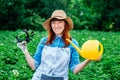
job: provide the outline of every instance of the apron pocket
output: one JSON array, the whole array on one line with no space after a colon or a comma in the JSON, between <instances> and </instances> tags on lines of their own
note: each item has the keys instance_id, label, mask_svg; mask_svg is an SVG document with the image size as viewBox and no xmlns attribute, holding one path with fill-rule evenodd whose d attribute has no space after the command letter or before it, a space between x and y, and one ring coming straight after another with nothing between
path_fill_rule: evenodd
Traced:
<instances>
[{"instance_id":1,"label":"apron pocket","mask_svg":"<svg viewBox=\"0 0 120 80\"><path fill-rule=\"evenodd\" d=\"M48 76L44 74L41 75L41 80L64 80L64 78L62 77L54 77Z\"/></svg>"}]
</instances>

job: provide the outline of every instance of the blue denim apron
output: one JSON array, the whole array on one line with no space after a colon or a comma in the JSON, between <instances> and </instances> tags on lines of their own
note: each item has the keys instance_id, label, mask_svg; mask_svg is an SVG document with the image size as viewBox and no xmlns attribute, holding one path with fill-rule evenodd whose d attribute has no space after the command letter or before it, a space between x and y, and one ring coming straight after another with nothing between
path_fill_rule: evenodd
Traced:
<instances>
[{"instance_id":1,"label":"blue denim apron","mask_svg":"<svg viewBox=\"0 0 120 80\"><path fill-rule=\"evenodd\" d=\"M68 73L70 58L70 48L64 48L54 47L44 46L44 48L42 52L41 64L39 66L33 76L32 80L68 80Z\"/></svg>"}]
</instances>

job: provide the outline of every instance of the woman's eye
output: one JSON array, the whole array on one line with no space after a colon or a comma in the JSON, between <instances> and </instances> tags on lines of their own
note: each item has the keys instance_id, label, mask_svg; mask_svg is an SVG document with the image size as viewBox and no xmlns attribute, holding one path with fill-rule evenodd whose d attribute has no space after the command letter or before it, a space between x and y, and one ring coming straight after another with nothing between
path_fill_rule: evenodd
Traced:
<instances>
[{"instance_id":1,"label":"woman's eye","mask_svg":"<svg viewBox=\"0 0 120 80\"><path fill-rule=\"evenodd\" d=\"M50 22L53 24L56 22L54 21Z\"/></svg>"},{"instance_id":2,"label":"woman's eye","mask_svg":"<svg viewBox=\"0 0 120 80\"><path fill-rule=\"evenodd\" d=\"M52 21L51 23L53 24L58 23L62 23L64 21Z\"/></svg>"},{"instance_id":3,"label":"woman's eye","mask_svg":"<svg viewBox=\"0 0 120 80\"><path fill-rule=\"evenodd\" d=\"M62 23L62 21L59 21L59 23Z\"/></svg>"}]
</instances>

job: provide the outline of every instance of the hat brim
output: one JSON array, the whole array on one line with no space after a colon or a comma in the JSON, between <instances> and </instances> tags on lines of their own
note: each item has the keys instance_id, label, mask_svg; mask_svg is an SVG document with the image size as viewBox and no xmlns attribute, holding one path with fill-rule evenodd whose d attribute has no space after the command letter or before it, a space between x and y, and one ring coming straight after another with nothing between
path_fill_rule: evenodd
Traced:
<instances>
[{"instance_id":1,"label":"hat brim","mask_svg":"<svg viewBox=\"0 0 120 80\"><path fill-rule=\"evenodd\" d=\"M72 30L74 28L72 19L69 17L65 18L64 20L68 22L68 30ZM44 29L48 31L50 30L50 23L51 19L54 19L52 18L48 18L43 24ZM57 17L53 17L58 19L62 19L64 18Z\"/></svg>"}]
</instances>

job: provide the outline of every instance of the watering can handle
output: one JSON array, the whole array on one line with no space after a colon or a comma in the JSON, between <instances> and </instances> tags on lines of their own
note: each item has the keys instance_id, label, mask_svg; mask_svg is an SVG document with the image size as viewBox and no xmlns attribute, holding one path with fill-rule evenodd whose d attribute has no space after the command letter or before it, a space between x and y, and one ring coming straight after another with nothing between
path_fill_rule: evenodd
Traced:
<instances>
[{"instance_id":1,"label":"watering can handle","mask_svg":"<svg viewBox=\"0 0 120 80\"><path fill-rule=\"evenodd\" d=\"M99 45L101 49L100 50L99 55L101 56L103 52L103 46L99 41Z\"/></svg>"}]
</instances>

